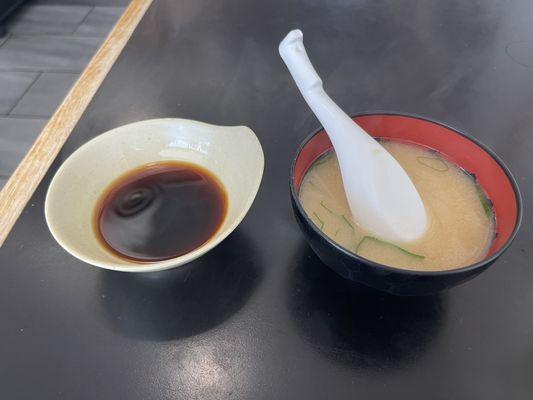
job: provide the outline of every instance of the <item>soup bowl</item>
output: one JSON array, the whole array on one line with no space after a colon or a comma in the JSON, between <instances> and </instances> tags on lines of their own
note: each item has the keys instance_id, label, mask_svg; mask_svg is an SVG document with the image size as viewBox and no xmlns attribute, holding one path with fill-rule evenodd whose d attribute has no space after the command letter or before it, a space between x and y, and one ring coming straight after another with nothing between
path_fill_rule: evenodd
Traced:
<instances>
[{"instance_id":1,"label":"soup bowl","mask_svg":"<svg viewBox=\"0 0 533 400\"><path fill-rule=\"evenodd\" d=\"M522 214L522 203L520 193L515 180L508 169L495 153L472 137L446 125L420 117L406 115L381 113L379 114L362 114L352 118L373 137L417 144L436 151L469 173L482 187L492 203L496 224L495 237L486 257L477 263L452 270L434 271L417 271L392 267L366 259L340 246L323 233L312 221L305 212L298 196L299 189L306 172L315 160L326 152L332 149L332 145L325 131L321 127L305 139L299 148L293 161L290 176L290 190L295 218L313 250L322 261L343 277L382 291L397 295L425 295L435 293L471 279L485 270L496 261L510 245L519 228Z\"/></svg>"},{"instance_id":2,"label":"soup bowl","mask_svg":"<svg viewBox=\"0 0 533 400\"><path fill-rule=\"evenodd\" d=\"M103 268L131 272L157 271L180 266L201 256L214 247L232 232L242 220L251 206L261 182L264 164L264 158L262 148L256 136L249 128L242 126L224 127L183 119L155 119L128 124L99 135L76 150L60 167L52 180L47 193L45 204L45 216L50 231L59 244L72 255L90 264ZM153 262L139 262L117 256L103 245L97 234L95 225L95 209L103 192L114 181L125 173L146 164L169 161L183 161L205 168L218 178L227 193L227 210L223 222L214 235L204 243L186 254L166 260Z\"/></svg>"}]
</instances>

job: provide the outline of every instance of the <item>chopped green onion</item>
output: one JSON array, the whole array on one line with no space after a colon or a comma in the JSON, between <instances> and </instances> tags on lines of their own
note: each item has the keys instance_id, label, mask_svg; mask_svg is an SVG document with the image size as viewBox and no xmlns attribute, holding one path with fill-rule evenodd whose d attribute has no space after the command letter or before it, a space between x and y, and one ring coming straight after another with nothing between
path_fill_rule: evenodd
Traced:
<instances>
[{"instance_id":1,"label":"chopped green onion","mask_svg":"<svg viewBox=\"0 0 533 400\"><path fill-rule=\"evenodd\" d=\"M321 224L320 229L321 230L323 230L324 225L324 221L320 218L316 212L313 212L314 215L318 220Z\"/></svg>"},{"instance_id":2,"label":"chopped green onion","mask_svg":"<svg viewBox=\"0 0 533 400\"><path fill-rule=\"evenodd\" d=\"M322 193L322 191L313 181L309 180L309 184L315 188L319 191L321 191Z\"/></svg>"},{"instance_id":3,"label":"chopped green onion","mask_svg":"<svg viewBox=\"0 0 533 400\"><path fill-rule=\"evenodd\" d=\"M486 215L489 219L492 219L493 215L492 203L483 190L480 185L476 185L476 187L477 193L481 203Z\"/></svg>"},{"instance_id":4,"label":"chopped green onion","mask_svg":"<svg viewBox=\"0 0 533 400\"><path fill-rule=\"evenodd\" d=\"M321 201L320 204L323 208L331 214L335 216L339 216L336 214L323 203L323 201Z\"/></svg>"},{"instance_id":5,"label":"chopped green onion","mask_svg":"<svg viewBox=\"0 0 533 400\"><path fill-rule=\"evenodd\" d=\"M417 156L419 157L416 157L418 162L423 165L436 171L440 172L444 172L449 170L447 163L440 158L427 157L421 156Z\"/></svg>"},{"instance_id":6,"label":"chopped green onion","mask_svg":"<svg viewBox=\"0 0 533 400\"><path fill-rule=\"evenodd\" d=\"M345 216L346 215L342 215L342 218L345 223L350 227L353 232L355 231L353 226Z\"/></svg>"},{"instance_id":7,"label":"chopped green onion","mask_svg":"<svg viewBox=\"0 0 533 400\"><path fill-rule=\"evenodd\" d=\"M426 257L424 256L413 253L398 246L392 243L370 236L365 236L359 243L355 249L355 253L358 254L360 248L365 241L366 240L377 242L377 243L386 245L391 246L396 249L412 257L419 259L423 259Z\"/></svg>"}]
</instances>

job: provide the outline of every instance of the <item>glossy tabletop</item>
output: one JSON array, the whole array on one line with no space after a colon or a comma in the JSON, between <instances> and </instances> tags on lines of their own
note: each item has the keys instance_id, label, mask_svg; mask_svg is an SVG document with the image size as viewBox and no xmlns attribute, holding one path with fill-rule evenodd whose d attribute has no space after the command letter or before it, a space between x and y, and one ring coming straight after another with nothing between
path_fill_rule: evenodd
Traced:
<instances>
[{"instance_id":1,"label":"glossy tabletop","mask_svg":"<svg viewBox=\"0 0 533 400\"><path fill-rule=\"evenodd\" d=\"M155 0L12 231L0 254L0 399L322 399L326 398L465 399L532 399L533 393L533 222L529 208L533 194L533 3L526 1L414 1L332 0L280 1ZM522 228L511 248L487 271L470 282L436 296L417 298L394 297L363 288L338 277L317 259L299 231L291 212L288 184L289 166L298 145L318 124L295 87L276 50L280 39L292 28L302 28L307 49L331 96L349 113L378 110L418 114L465 130L493 149L505 160L521 187L525 207ZM189 118L222 125L247 125L255 131L263 146L266 160L264 180L252 209L234 233L209 254L179 269L153 274L130 274L97 269L69 256L52 238L44 221L43 202L51 177L69 154L92 137L111 128L137 120L161 117Z\"/></svg>"}]
</instances>

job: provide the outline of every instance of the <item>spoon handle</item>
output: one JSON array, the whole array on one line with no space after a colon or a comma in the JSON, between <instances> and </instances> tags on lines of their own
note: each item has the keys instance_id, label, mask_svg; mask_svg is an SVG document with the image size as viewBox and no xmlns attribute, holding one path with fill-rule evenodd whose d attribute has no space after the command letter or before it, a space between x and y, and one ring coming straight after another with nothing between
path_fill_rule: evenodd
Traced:
<instances>
[{"instance_id":1,"label":"spoon handle","mask_svg":"<svg viewBox=\"0 0 533 400\"><path fill-rule=\"evenodd\" d=\"M293 30L283 39L279 46L279 52L292 75L295 82L302 93L317 87L322 87L322 81L310 61L304 46L303 43L303 34L301 30Z\"/></svg>"},{"instance_id":2,"label":"spoon handle","mask_svg":"<svg viewBox=\"0 0 533 400\"><path fill-rule=\"evenodd\" d=\"M294 80L308 105L327 131L334 147L342 146L346 145L346 141L363 141L358 149L374 146L377 144L369 135L356 125L352 119L332 100L324 90L322 81L311 63L304 46L303 41L303 33L299 30L292 30L282 41L279 46L279 52ZM349 139L346 135L350 135Z\"/></svg>"}]
</instances>

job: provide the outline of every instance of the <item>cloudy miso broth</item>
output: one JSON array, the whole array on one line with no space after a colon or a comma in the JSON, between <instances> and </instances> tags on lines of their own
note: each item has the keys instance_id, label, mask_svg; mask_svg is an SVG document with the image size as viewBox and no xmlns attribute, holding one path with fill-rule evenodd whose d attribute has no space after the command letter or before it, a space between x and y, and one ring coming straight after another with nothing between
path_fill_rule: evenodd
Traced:
<instances>
[{"instance_id":1,"label":"cloudy miso broth","mask_svg":"<svg viewBox=\"0 0 533 400\"><path fill-rule=\"evenodd\" d=\"M414 270L445 270L463 267L481 260L487 253L494 237L495 222L490 203L484 193L471 176L433 151L415 145L383 140L382 145L396 158L411 178L422 198L429 217L429 225L425 234L417 241L399 244L384 241L363 228L352 217L344 191L338 163L335 153L331 151L314 162L302 181L299 192L299 199L305 211L317 227L333 240L348 250L368 259L387 265Z\"/></svg>"}]
</instances>

